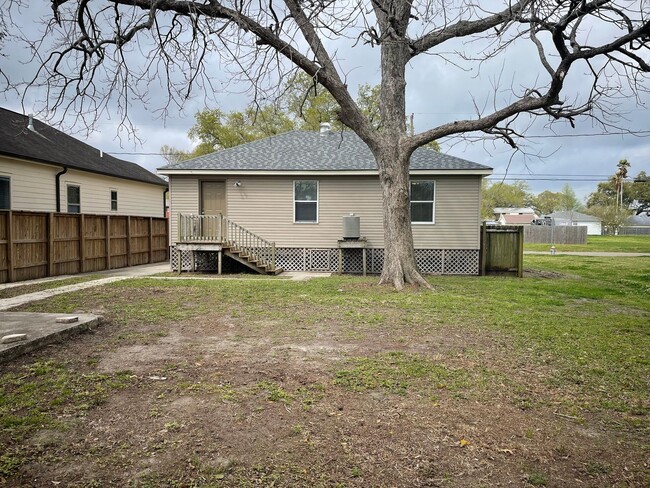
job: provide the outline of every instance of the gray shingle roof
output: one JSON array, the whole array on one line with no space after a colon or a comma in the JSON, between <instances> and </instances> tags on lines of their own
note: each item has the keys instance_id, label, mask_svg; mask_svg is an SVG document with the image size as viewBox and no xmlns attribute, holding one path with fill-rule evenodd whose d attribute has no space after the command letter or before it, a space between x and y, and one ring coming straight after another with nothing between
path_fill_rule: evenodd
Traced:
<instances>
[{"instance_id":1,"label":"gray shingle roof","mask_svg":"<svg viewBox=\"0 0 650 488\"><path fill-rule=\"evenodd\" d=\"M0 154L34 161L59 165L64 165L70 168L111 176L149 183L164 186L168 185L165 181L137 164L118 159L107 154L100 155L99 150L37 120L33 120L35 132L28 129L28 117L0 107Z\"/></svg>"},{"instance_id":2,"label":"gray shingle roof","mask_svg":"<svg viewBox=\"0 0 650 488\"><path fill-rule=\"evenodd\" d=\"M376 170L376 164L370 149L357 135L350 131L338 132L333 131L325 134L309 131L292 131L224 150L218 151L189 160L165 166L158 169L163 171L168 170L279 171L352 171ZM411 170L492 170L489 167L425 148L418 148L411 158Z\"/></svg>"},{"instance_id":3,"label":"gray shingle roof","mask_svg":"<svg viewBox=\"0 0 650 488\"><path fill-rule=\"evenodd\" d=\"M552 217L558 219L563 219L575 221L594 222L601 222L600 218L590 215L574 211L560 211L549 214Z\"/></svg>"}]
</instances>

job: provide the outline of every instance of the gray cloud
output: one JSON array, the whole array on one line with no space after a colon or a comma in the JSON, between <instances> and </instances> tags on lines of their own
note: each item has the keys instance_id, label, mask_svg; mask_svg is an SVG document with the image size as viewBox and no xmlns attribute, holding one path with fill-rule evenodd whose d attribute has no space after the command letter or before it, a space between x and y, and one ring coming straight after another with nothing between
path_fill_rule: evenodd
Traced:
<instances>
[{"instance_id":1,"label":"gray cloud","mask_svg":"<svg viewBox=\"0 0 650 488\"><path fill-rule=\"evenodd\" d=\"M449 121L475 116L474 102L487 111L495 105L500 106L510 100L512 90L518 92L545 76L529 42L517 42L503 55L478 67L477 62L454 59L460 67L444 61L445 53L440 52L418 58L407 68L407 111L414 114L416 130L421 131ZM496 173L524 174L579 175L611 175L619 159L626 158L631 162L631 175L643 170L650 172L650 139L630 135L589 137L576 137L580 134L601 132L587 120L580 121L574 130L565 123L554 126L555 134L572 136L563 138L557 137L545 127L545 121L534 122L528 133L548 137L530 139L526 151L548 156L542 159L515 153L502 143L456 143L441 140L443 150L457 156L493 166ZM162 157L146 153L157 153L163 144L189 150L191 143L185 134L194 122L193 114L207 105L228 110L240 110L248 103L247 86L233 84L227 73L233 66L224 62L216 53L209 58L208 73L214 78L213 91L198 92L180 108L173 106L164 120L155 110L164 104L166 87L155 80L148 85L147 104L140 99L130 99L129 108L131 119L143 144L138 146L126 133L118 131L118 119L103 117L87 137L89 143L125 159L133 161L152 171L164 163ZM346 41L327 41L328 50L337 51L337 59L352 90L362 83L379 83L379 50L362 45L352 49ZM25 64L29 53L10 38L4 44L2 70L14 79L30 79L36 68L35 63ZM34 38L43 29L36 19L52 15L47 2L32 2L14 18L25 36ZM646 108L637 106L633 100L625 99L617 110L628 113L620 126L630 129L650 131ZM570 101L583 94L589 83L581 68L568 78L566 98ZM532 191L559 190L566 182L559 181L528 181ZM459 41L443 46L446 53L461 50L475 52L486 45L480 43L464 44ZM596 182L572 180L571 185L582 198L596 188ZM25 111L34 111L45 95L42 90L27 93ZM23 108L13 93L6 95L2 105L22 113ZM67 125L73 124L71 116L62 122ZM132 60L137 60L138 52L130 54ZM76 127L82 130L78 137L84 138L83 127ZM495 97L494 85L498 85Z\"/></svg>"}]
</instances>

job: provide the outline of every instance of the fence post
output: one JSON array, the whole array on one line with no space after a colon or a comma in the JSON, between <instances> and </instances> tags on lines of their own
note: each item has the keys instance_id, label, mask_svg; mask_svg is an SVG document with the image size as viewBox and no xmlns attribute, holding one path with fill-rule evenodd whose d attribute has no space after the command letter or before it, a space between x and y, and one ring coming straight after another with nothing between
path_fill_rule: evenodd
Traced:
<instances>
[{"instance_id":1,"label":"fence post","mask_svg":"<svg viewBox=\"0 0 650 488\"><path fill-rule=\"evenodd\" d=\"M153 264L153 218L149 216L149 224L148 228L149 230L148 234L149 256L149 264Z\"/></svg>"},{"instance_id":2,"label":"fence post","mask_svg":"<svg viewBox=\"0 0 650 488\"><path fill-rule=\"evenodd\" d=\"M106 269L109 270L111 269L111 261L110 240L111 242L110 235L110 228L111 224L110 215L106 215L106 234L105 238L106 256Z\"/></svg>"},{"instance_id":3,"label":"fence post","mask_svg":"<svg viewBox=\"0 0 650 488\"><path fill-rule=\"evenodd\" d=\"M131 266L132 261L131 244L131 217L127 215L126 230L126 242L127 262L127 266Z\"/></svg>"},{"instance_id":4,"label":"fence post","mask_svg":"<svg viewBox=\"0 0 650 488\"><path fill-rule=\"evenodd\" d=\"M8 282L12 282L15 281L15 268L14 255L13 232L13 213L10 209L7 214L7 262L8 266L7 270L8 278Z\"/></svg>"},{"instance_id":5,"label":"fence post","mask_svg":"<svg viewBox=\"0 0 650 488\"><path fill-rule=\"evenodd\" d=\"M271 254L271 258L272 270L275 271L276 267L276 261L275 263L276 255L276 246L275 242L272 243Z\"/></svg>"},{"instance_id":6,"label":"fence post","mask_svg":"<svg viewBox=\"0 0 650 488\"><path fill-rule=\"evenodd\" d=\"M55 244L55 222L54 213L50 212L48 215L48 224L47 228L48 236L48 267L47 276L53 276L54 272L55 262L54 264L55 256L54 250Z\"/></svg>"},{"instance_id":7,"label":"fence post","mask_svg":"<svg viewBox=\"0 0 650 488\"><path fill-rule=\"evenodd\" d=\"M80 269L79 273L83 273L85 268L85 243L86 245L85 236L85 223L84 214L79 214L78 220L79 224L79 249Z\"/></svg>"},{"instance_id":8,"label":"fence post","mask_svg":"<svg viewBox=\"0 0 650 488\"><path fill-rule=\"evenodd\" d=\"M524 229L522 225L518 230L517 235L518 242L517 243L517 251L518 255L517 259L518 265L517 276L521 278L523 275L523 259L524 237Z\"/></svg>"},{"instance_id":9,"label":"fence post","mask_svg":"<svg viewBox=\"0 0 650 488\"><path fill-rule=\"evenodd\" d=\"M480 273L482 276L486 276L487 247L488 243L487 236L487 226L485 222L484 222L481 228L481 256Z\"/></svg>"}]
</instances>

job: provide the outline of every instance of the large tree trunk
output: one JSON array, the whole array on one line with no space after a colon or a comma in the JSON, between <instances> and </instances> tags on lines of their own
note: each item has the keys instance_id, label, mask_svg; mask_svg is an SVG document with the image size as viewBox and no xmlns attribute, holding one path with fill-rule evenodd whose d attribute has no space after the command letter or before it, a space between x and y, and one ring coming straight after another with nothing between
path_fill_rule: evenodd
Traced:
<instances>
[{"instance_id":1,"label":"large tree trunk","mask_svg":"<svg viewBox=\"0 0 650 488\"><path fill-rule=\"evenodd\" d=\"M398 289L402 289L405 283L419 285L431 288L430 284L422 277L416 266L410 215L409 174L408 160L411 154L405 154L396 145L382 144L376 155L379 171L379 177L382 190L384 237L384 261L380 284L389 284Z\"/></svg>"},{"instance_id":2,"label":"large tree trunk","mask_svg":"<svg viewBox=\"0 0 650 488\"><path fill-rule=\"evenodd\" d=\"M373 3L383 38L381 45L381 64L382 80L379 98L379 105L381 117L381 128L378 135L370 145L377 162L383 195L384 261L380 283L392 285L401 290L405 283L431 287L422 277L416 267L410 216L409 173L409 164L412 151L406 148L404 142L406 135L405 94L406 83L405 76L405 66L409 59L409 50L406 33L410 17L411 3L403 0L379 0Z\"/></svg>"}]
</instances>

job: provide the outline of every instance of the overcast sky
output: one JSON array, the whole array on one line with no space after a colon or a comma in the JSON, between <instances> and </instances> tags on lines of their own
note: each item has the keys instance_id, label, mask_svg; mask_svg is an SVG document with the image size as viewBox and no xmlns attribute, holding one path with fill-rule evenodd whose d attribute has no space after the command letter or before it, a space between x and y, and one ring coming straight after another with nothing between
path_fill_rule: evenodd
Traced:
<instances>
[{"instance_id":1,"label":"overcast sky","mask_svg":"<svg viewBox=\"0 0 650 488\"><path fill-rule=\"evenodd\" d=\"M634 176L640 171L650 172L650 120L644 104L640 106L624 99L616 110L623 118L617 122L621 127L645 133L645 137L630 135L603 135L602 130L587 119L579 120L574 129L563 123L555 125L552 130L546 127L546 120L537 120L528 131L530 137L524 149L528 154L516 152L501 142L440 141L443 152L493 167L495 181L508 173L508 182L515 178L527 181L532 192L538 193L547 189L558 192L565 183L570 184L581 199L597 188L597 180L604 180L615 171L617 162L626 158L631 164L630 175ZM415 131L422 131L453 120L475 117L474 105L487 108L507 102L511 87L517 89L545 75L539 69L539 62L529 43L522 42L511 47L507 55L480 66L475 62L460 62L460 68L436 56L423 56L415 60L407 71L407 113L414 113ZM140 99L130 100L129 111L143 144L136 143L125 134L118 137L117 118L102 120L88 136L80 126L75 136L96 147L123 159L135 162L152 171L166 163L158 154L164 144L187 150L191 149L192 143L185 134L194 122L193 113L205 107L205 98L198 93L187 101L182 110L172 108L164 121L154 111L165 103L163 88L153 83L151 87L147 105ZM360 45L352 49L347 41L327 44L330 50L336 49L339 63L347 74L348 85L353 88L362 83L379 84L379 50ZM249 101L244 86L233 85L227 72L232 66L212 57L209 67L210 74L216 79L214 99L209 105L226 111L243 109ZM31 78L39 63L27 63L29 52L10 37L2 45L0 68L14 80ZM35 38L42 27L38 19L51 14L48 2L30 2L13 20L21 26L26 36ZM24 110L16 93L6 93L0 101L3 107L22 113L38 111L38 100L44 96L42 90L27 93ZM582 66L567 81L567 99L571 100L590 84ZM445 47L446 53L461 49L470 52L476 46L456 43ZM650 102L646 96L641 102ZM72 120L63 120L69 126Z\"/></svg>"}]
</instances>

